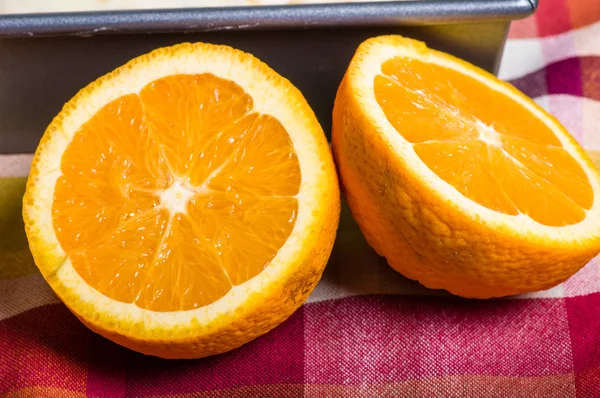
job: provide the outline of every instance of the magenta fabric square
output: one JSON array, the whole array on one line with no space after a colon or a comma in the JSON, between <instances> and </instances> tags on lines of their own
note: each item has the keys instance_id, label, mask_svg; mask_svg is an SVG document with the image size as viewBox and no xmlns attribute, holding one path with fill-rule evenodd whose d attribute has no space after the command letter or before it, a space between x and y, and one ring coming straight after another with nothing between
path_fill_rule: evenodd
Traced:
<instances>
[{"instance_id":1,"label":"magenta fabric square","mask_svg":"<svg viewBox=\"0 0 600 398\"><path fill-rule=\"evenodd\" d=\"M309 383L344 384L382 383L448 375L482 374L493 376L541 376L572 372L568 322L563 300L504 300L472 301L455 298L439 299L373 296L306 305L306 378Z\"/></svg>"}]
</instances>

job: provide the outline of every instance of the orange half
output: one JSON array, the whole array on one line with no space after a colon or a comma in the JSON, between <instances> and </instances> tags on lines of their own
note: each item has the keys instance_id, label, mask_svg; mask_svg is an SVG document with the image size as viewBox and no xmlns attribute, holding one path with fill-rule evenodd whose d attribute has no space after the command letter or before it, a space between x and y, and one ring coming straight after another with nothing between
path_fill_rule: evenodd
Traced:
<instances>
[{"instance_id":1,"label":"orange half","mask_svg":"<svg viewBox=\"0 0 600 398\"><path fill-rule=\"evenodd\" d=\"M423 43L398 36L385 36L368 40L359 47L339 89L335 104L332 142L339 171L350 207L368 241L394 268L432 288L444 288L455 294L470 297L495 297L549 288L569 277L600 251L600 174L583 150L558 121L513 87L475 66L447 54L427 48Z\"/></svg>"},{"instance_id":2,"label":"orange half","mask_svg":"<svg viewBox=\"0 0 600 398\"><path fill-rule=\"evenodd\" d=\"M290 315L317 283L333 242L339 206L334 168L325 137L306 102L293 86L251 55L223 46L188 44L159 50L136 59L90 85L67 104L48 129L36 153L24 203L24 214L32 251L42 273L64 302L92 328L136 350L166 357L195 357L225 351L263 333ZM264 325L253 325L252 317L265 316ZM240 336L227 341L227 334L234 331Z\"/></svg>"}]
</instances>

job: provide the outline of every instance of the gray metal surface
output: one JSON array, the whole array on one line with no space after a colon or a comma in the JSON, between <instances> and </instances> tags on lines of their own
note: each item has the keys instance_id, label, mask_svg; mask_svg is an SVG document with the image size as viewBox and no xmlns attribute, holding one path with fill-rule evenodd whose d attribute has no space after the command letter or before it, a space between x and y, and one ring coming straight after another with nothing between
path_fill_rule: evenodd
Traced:
<instances>
[{"instance_id":1,"label":"gray metal surface","mask_svg":"<svg viewBox=\"0 0 600 398\"><path fill-rule=\"evenodd\" d=\"M535 4L528 1L429 1L420 2L372 3L356 8L343 4L297 8L293 16L291 7L244 9L194 11L195 15L221 13L221 19L211 22L204 16L195 28L182 19L186 11L166 12L128 12L0 17L0 153L32 152L51 119L76 92L90 82L132 58L159 47L184 42L200 41L227 44L252 53L290 80L302 91L328 134L330 128L331 110L337 87L356 48L366 38L382 34L399 34L424 40L429 46L452 53L493 72L497 70L510 20L533 12ZM457 6L453 13L443 5L436 20L432 5L441 3L472 7L477 2L479 18ZM319 9L332 15L336 9L341 13L336 16L337 25L321 15ZM501 4L505 7L510 3L514 8L497 10L495 16L490 12ZM484 14L481 3L496 3ZM149 23L152 15L162 15L154 24ZM414 8L423 4L421 19ZM162 17L179 15L180 19ZM402 4L409 7L400 13ZM367 12L361 17L356 10ZM191 29L195 33L180 33Z\"/></svg>"},{"instance_id":2,"label":"gray metal surface","mask_svg":"<svg viewBox=\"0 0 600 398\"><path fill-rule=\"evenodd\" d=\"M313 4L289 6L183 9L163 10L95 12L81 13L34 15L10 15L0 16L0 36L60 35L64 34L87 35L92 34L150 32L240 30L318 27L385 27L401 25L417 25L495 20L514 20L528 15L535 9L537 0L427 0L372 3L359 3Z\"/></svg>"}]
</instances>

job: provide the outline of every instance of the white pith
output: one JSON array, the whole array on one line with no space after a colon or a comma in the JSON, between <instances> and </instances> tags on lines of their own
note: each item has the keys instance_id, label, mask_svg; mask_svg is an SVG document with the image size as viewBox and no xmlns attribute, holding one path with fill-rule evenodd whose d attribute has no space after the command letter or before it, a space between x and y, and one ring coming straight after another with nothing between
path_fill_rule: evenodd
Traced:
<instances>
[{"instance_id":1,"label":"white pith","mask_svg":"<svg viewBox=\"0 0 600 398\"><path fill-rule=\"evenodd\" d=\"M186 214L186 207L190 199L195 195L205 193L200 189L189 187L182 179L176 179L170 186L161 192L155 192L160 198L160 206L169 210L170 214L173 215L179 213Z\"/></svg>"}]
</instances>

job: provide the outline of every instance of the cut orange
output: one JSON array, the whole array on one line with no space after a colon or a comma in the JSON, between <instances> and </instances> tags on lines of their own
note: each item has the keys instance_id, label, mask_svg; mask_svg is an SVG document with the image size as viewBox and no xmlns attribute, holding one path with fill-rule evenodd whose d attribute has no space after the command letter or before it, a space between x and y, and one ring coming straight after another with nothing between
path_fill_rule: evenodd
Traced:
<instances>
[{"instance_id":1,"label":"cut orange","mask_svg":"<svg viewBox=\"0 0 600 398\"><path fill-rule=\"evenodd\" d=\"M86 87L64 107L48 128L35 154L24 200L24 217L31 250L44 277L64 303L90 328L119 343L141 352L168 358L206 356L230 350L272 329L299 308L319 279L333 245L339 214L339 193L332 157L322 129L300 92L286 80L252 56L229 47L204 44L184 44L143 55Z\"/></svg>"},{"instance_id":2,"label":"cut orange","mask_svg":"<svg viewBox=\"0 0 600 398\"><path fill-rule=\"evenodd\" d=\"M477 67L444 53L427 48L423 43L397 36L369 39L359 47L340 86L335 104L332 143L347 201L369 243L399 272L432 288L442 288L461 296L487 298L545 289L564 281L600 251L600 174L581 148L559 122L519 91Z\"/></svg>"}]
</instances>

